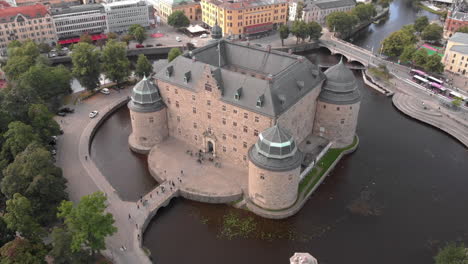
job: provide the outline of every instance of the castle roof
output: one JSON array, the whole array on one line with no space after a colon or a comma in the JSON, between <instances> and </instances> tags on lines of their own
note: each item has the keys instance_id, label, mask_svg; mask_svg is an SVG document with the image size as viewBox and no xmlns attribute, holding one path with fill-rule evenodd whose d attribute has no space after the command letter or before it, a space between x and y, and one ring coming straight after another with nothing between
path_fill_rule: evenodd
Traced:
<instances>
[{"instance_id":1,"label":"castle roof","mask_svg":"<svg viewBox=\"0 0 468 264\"><path fill-rule=\"evenodd\" d=\"M131 100L128 106L133 110L139 112L150 112L159 110L165 106L160 96L158 88L152 81L147 79L146 75L142 80L135 85L132 90Z\"/></svg>"},{"instance_id":2,"label":"castle roof","mask_svg":"<svg viewBox=\"0 0 468 264\"><path fill-rule=\"evenodd\" d=\"M276 125L267 129L260 134L257 143L249 150L249 159L257 166L268 170L277 171L287 171L299 167L303 158L303 154L298 149L292 136L285 130L279 126Z\"/></svg>"},{"instance_id":3,"label":"castle roof","mask_svg":"<svg viewBox=\"0 0 468 264\"><path fill-rule=\"evenodd\" d=\"M199 80L204 77L203 71L206 66L210 67L213 76L222 95L220 100L232 105L267 116L276 117L280 115L296 103L303 97L314 89L319 89L325 78L316 65L301 56L266 49L250 45L235 43L224 40L210 44L194 50L189 54L179 56L155 75L158 80L164 81L195 92L195 87ZM187 81L185 77L186 72L191 72L191 78ZM172 74L167 74L168 70Z\"/></svg>"},{"instance_id":4,"label":"castle roof","mask_svg":"<svg viewBox=\"0 0 468 264\"><path fill-rule=\"evenodd\" d=\"M324 86L319 96L319 100L325 102L333 104L352 104L360 101L360 94L358 90L358 87L355 76L351 70L347 68L341 60L339 63L331 67L325 71L326 81Z\"/></svg>"}]
</instances>

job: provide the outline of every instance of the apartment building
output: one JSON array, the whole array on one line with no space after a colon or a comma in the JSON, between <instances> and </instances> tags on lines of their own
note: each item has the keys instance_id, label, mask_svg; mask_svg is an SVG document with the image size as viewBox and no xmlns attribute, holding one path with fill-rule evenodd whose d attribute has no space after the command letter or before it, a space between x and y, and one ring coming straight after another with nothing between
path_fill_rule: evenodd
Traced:
<instances>
[{"instance_id":1,"label":"apartment building","mask_svg":"<svg viewBox=\"0 0 468 264\"><path fill-rule=\"evenodd\" d=\"M443 61L445 70L468 78L468 34L464 33L457 32L448 40L446 49L444 55Z\"/></svg>"},{"instance_id":2,"label":"apartment building","mask_svg":"<svg viewBox=\"0 0 468 264\"><path fill-rule=\"evenodd\" d=\"M32 5L39 3L48 6L56 7L66 5L80 5L80 1L78 0L11 0L15 2L17 6Z\"/></svg>"},{"instance_id":3,"label":"apartment building","mask_svg":"<svg viewBox=\"0 0 468 264\"><path fill-rule=\"evenodd\" d=\"M202 10L202 19L205 24L212 28L217 23L221 27L224 34L233 38L238 38L247 37L268 32L282 24L286 24L288 17L287 12L288 8L288 4L287 0L251 0L237 1L215 0L201 0Z\"/></svg>"},{"instance_id":4,"label":"apartment building","mask_svg":"<svg viewBox=\"0 0 468 264\"><path fill-rule=\"evenodd\" d=\"M130 26L134 24L138 24L144 27L148 28L150 25L150 14L149 10L150 6L144 1L138 0L127 0L125 1L118 1L111 3L103 4L107 17L108 31L111 32L118 32L118 33L127 31Z\"/></svg>"},{"instance_id":5,"label":"apartment building","mask_svg":"<svg viewBox=\"0 0 468 264\"><path fill-rule=\"evenodd\" d=\"M37 43L46 43L51 44L56 41L56 36L52 18L47 8L41 4L18 7L9 7L0 9L0 49L2 52L6 50L7 45L14 40L24 41L30 39Z\"/></svg>"},{"instance_id":6,"label":"apartment building","mask_svg":"<svg viewBox=\"0 0 468 264\"><path fill-rule=\"evenodd\" d=\"M158 8L157 8L160 19L165 23L167 23L167 19L173 12L178 11L182 11L187 17L191 23L195 23L200 20L201 20L202 16L202 12L201 7L199 2L192 0L160 0Z\"/></svg>"},{"instance_id":7,"label":"apartment building","mask_svg":"<svg viewBox=\"0 0 468 264\"><path fill-rule=\"evenodd\" d=\"M106 32L107 26L106 14L103 5L99 4L86 4L88 5L71 6L63 8L58 8L52 9L52 14L57 34L57 39L63 39L75 37L78 37L84 34L98 34Z\"/></svg>"},{"instance_id":8,"label":"apartment building","mask_svg":"<svg viewBox=\"0 0 468 264\"><path fill-rule=\"evenodd\" d=\"M348 12L352 10L356 6L356 2L353 0L321 0L317 1L306 1L303 11L303 19L306 23L314 21L320 24L325 25L326 21L326 17L331 13L340 11L344 12Z\"/></svg>"}]
</instances>

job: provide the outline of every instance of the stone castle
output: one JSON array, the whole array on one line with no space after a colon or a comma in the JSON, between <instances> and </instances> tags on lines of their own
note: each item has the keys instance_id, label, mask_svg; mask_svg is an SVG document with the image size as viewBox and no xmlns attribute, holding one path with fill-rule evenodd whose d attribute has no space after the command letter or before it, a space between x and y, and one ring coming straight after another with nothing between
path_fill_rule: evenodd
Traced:
<instances>
[{"instance_id":1,"label":"stone castle","mask_svg":"<svg viewBox=\"0 0 468 264\"><path fill-rule=\"evenodd\" d=\"M341 62L322 73L319 68L304 57L245 44L216 39L209 44L178 57L154 75L154 79L144 78L134 86L129 106L133 132L129 138L130 148L135 152L148 153L154 148L172 138L198 153L202 153L217 161L232 164L244 171L248 182L243 188L243 196L261 208L278 210L290 207L297 199L301 172L306 165L307 147L302 147L318 139L333 143L334 149L352 145L355 135L360 105L360 96L354 74Z\"/></svg>"}]
</instances>

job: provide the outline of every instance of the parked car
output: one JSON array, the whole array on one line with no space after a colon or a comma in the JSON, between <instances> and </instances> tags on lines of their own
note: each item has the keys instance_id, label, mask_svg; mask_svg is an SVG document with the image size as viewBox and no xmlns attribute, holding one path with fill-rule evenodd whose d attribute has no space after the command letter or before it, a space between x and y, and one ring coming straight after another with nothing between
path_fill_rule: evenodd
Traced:
<instances>
[{"instance_id":1,"label":"parked car","mask_svg":"<svg viewBox=\"0 0 468 264\"><path fill-rule=\"evenodd\" d=\"M68 107L64 107L60 109L59 108L59 112L68 113L74 113L74 109Z\"/></svg>"},{"instance_id":2,"label":"parked car","mask_svg":"<svg viewBox=\"0 0 468 264\"><path fill-rule=\"evenodd\" d=\"M64 112L59 112L61 111L57 112L57 115L62 117L66 116L66 113Z\"/></svg>"},{"instance_id":3,"label":"parked car","mask_svg":"<svg viewBox=\"0 0 468 264\"><path fill-rule=\"evenodd\" d=\"M93 118L97 116L98 115L98 111L96 110L95 110L93 111L89 114L90 119L91 118Z\"/></svg>"},{"instance_id":4,"label":"parked car","mask_svg":"<svg viewBox=\"0 0 468 264\"><path fill-rule=\"evenodd\" d=\"M144 45L138 44L137 43L136 48L144 48Z\"/></svg>"},{"instance_id":5,"label":"parked car","mask_svg":"<svg viewBox=\"0 0 468 264\"><path fill-rule=\"evenodd\" d=\"M153 47L155 46L151 44L147 44L146 47Z\"/></svg>"},{"instance_id":6,"label":"parked car","mask_svg":"<svg viewBox=\"0 0 468 264\"><path fill-rule=\"evenodd\" d=\"M177 42L181 42L182 41L180 37L176 37L176 40Z\"/></svg>"},{"instance_id":7,"label":"parked car","mask_svg":"<svg viewBox=\"0 0 468 264\"><path fill-rule=\"evenodd\" d=\"M157 43L156 46L164 46L160 43Z\"/></svg>"},{"instance_id":8,"label":"parked car","mask_svg":"<svg viewBox=\"0 0 468 264\"><path fill-rule=\"evenodd\" d=\"M207 34L204 34L200 35L200 38L206 38L209 36Z\"/></svg>"},{"instance_id":9,"label":"parked car","mask_svg":"<svg viewBox=\"0 0 468 264\"><path fill-rule=\"evenodd\" d=\"M107 95L111 93L110 92L108 88L104 88L100 90L100 92Z\"/></svg>"}]
</instances>

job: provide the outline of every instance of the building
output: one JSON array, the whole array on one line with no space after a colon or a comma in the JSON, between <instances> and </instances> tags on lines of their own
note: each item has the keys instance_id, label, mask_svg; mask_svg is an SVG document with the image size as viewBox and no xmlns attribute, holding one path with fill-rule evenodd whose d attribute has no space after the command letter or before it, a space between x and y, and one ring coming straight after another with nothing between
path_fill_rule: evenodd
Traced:
<instances>
[{"instance_id":1,"label":"building","mask_svg":"<svg viewBox=\"0 0 468 264\"><path fill-rule=\"evenodd\" d=\"M448 40L443 60L444 64L444 68L445 70L468 78L468 34L466 33L457 32Z\"/></svg>"},{"instance_id":2,"label":"building","mask_svg":"<svg viewBox=\"0 0 468 264\"><path fill-rule=\"evenodd\" d=\"M39 3L47 6L51 6L54 7L62 5L79 5L80 3L80 1L76 0L14 0L17 6L32 5Z\"/></svg>"},{"instance_id":3,"label":"building","mask_svg":"<svg viewBox=\"0 0 468 264\"><path fill-rule=\"evenodd\" d=\"M157 150L160 143L171 137L193 149L207 154L218 160L244 168L248 178L248 200L263 208L277 210L290 207L297 199L299 180L307 148L300 149L301 144L319 138L340 147L351 145L355 137L360 101L356 80L351 70L347 69L342 62L322 73L317 66L301 56L226 41L218 38L205 46L178 57L155 74L155 85L150 85L145 78L134 87L129 105L133 131L129 139L130 148L141 153Z\"/></svg>"},{"instance_id":4,"label":"building","mask_svg":"<svg viewBox=\"0 0 468 264\"><path fill-rule=\"evenodd\" d=\"M2 52L6 50L7 45L14 40L24 41L30 39L37 43L44 43L53 44L56 40L55 30L52 18L47 8L41 4L37 4L35 5L16 7L12 7L0 9L0 49Z\"/></svg>"},{"instance_id":5,"label":"building","mask_svg":"<svg viewBox=\"0 0 468 264\"><path fill-rule=\"evenodd\" d=\"M444 32L443 36L447 39L451 37L459 28L464 26L468 26L468 3L464 0L457 2L453 4L451 9L448 11L444 26Z\"/></svg>"},{"instance_id":6,"label":"building","mask_svg":"<svg viewBox=\"0 0 468 264\"><path fill-rule=\"evenodd\" d=\"M203 23L212 28L217 23L222 29L225 35L237 38L249 37L254 35L267 33L281 25L286 23L288 18L287 12L288 5L286 0L246 0L242 1L216 0L202 0L202 17Z\"/></svg>"},{"instance_id":7,"label":"building","mask_svg":"<svg viewBox=\"0 0 468 264\"><path fill-rule=\"evenodd\" d=\"M288 21L293 21L298 20L296 19L302 19L302 15L298 18L297 17L297 12L298 6L302 6L304 5L304 1L300 0L290 0L288 4L288 15L289 13Z\"/></svg>"},{"instance_id":8,"label":"building","mask_svg":"<svg viewBox=\"0 0 468 264\"><path fill-rule=\"evenodd\" d=\"M100 34L106 32L107 26L106 14L103 5L99 4L89 4L87 5L71 6L63 8L56 8L52 10L52 13L54 21L58 39L64 39L78 37L84 34Z\"/></svg>"},{"instance_id":9,"label":"building","mask_svg":"<svg viewBox=\"0 0 468 264\"><path fill-rule=\"evenodd\" d=\"M161 20L165 23L167 23L168 18L173 12L178 11L182 11L187 17L191 23L195 23L201 20L202 16L202 12L201 7L199 1L189 0L160 0L159 2L158 13Z\"/></svg>"},{"instance_id":10,"label":"building","mask_svg":"<svg viewBox=\"0 0 468 264\"><path fill-rule=\"evenodd\" d=\"M326 23L326 17L331 13L340 11L345 12L349 12L355 7L356 3L354 0L320 0L316 1L306 1L303 11L303 20L307 23L313 21L317 22L323 25Z\"/></svg>"},{"instance_id":11,"label":"building","mask_svg":"<svg viewBox=\"0 0 468 264\"><path fill-rule=\"evenodd\" d=\"M102 4L104 5L107 18L108 31L111 32L118 32L118 33L127 31L130 26L134 24L138 24L148 29L150 25L150 14L149 10L150 6L144 1L140 0L127 0L125 1L117 1L112 3Z\"/></svg>"}]
</instances>

